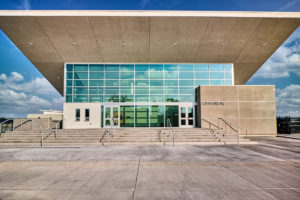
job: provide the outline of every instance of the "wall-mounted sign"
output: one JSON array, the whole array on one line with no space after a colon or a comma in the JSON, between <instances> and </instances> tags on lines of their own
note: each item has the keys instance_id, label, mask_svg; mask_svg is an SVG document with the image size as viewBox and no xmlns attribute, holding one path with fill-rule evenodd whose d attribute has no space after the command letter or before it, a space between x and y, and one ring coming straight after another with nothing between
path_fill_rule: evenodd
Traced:
<instances>
[{"instance_id":1,"label":"wall-mounted sign","mask_svg":"<svg viewBox=\"0 0 300 200\"><path fill-rule=\"evenodd\" d=\"M220 101L211 101L207 102L201 102L201 105L208 106L206 105L211 106L223 106L226 104L224 102Z\"/></svg>"}]
</instances>

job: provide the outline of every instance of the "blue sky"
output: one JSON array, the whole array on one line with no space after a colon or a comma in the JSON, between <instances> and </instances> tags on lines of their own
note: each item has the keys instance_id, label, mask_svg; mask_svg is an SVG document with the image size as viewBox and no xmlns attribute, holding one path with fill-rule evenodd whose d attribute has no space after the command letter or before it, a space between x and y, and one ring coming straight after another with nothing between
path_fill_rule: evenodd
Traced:
<instances>
[{"instance_id":1,"label":"blue sky","mask_svg":"<svg viewBox=\"0 0 300 200\"><path fill-rule=\"evenodd\" d=\"M15 46L0 29L0 116L11 117L25 117L27 113L36 113L43 109L55 109L62 110L63 98L20 51ZM227 11L267 11L300 12L300 0L172 0L86 0L0 0L0 10L204 10ZM298 28L288 39L269 59L254 75L247 83L250 85L276 85L277 110L277 115L285 115L300 116L300 28Z\"/></svg>"}]
</instances>

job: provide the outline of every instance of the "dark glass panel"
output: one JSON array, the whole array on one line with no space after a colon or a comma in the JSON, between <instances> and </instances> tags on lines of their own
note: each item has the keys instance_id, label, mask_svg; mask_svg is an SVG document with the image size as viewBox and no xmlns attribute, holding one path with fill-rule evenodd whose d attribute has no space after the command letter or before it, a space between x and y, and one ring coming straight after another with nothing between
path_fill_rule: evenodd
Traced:
<instances>
[{"instance_id":1,"label":"dark glass panel","mask_svg":"<svg viewBox=\"0 0 300 200\"><path fill-rule=\"evenodd\" d=\"M134 106L121 106L120 109L120 126L123 127L134 127Z\"/></svg>"},{"instance_id":2,"label":"dark glass panel","mask_svg":"<svg viewBox=\"0 0 300 200\"><path fill-rule=\"evenodd\" d=\"M165 121L167 125L167 119L169 118L171 123L173 127L178 127L178 106L166 106L165 109Z\"/></svg>"},{"instance_id":3,"label":"dark glass panel","mask_svg":"<svg viewBox=\"0 0 300 200\"><path fill-rule=\"evenodd\" d=\"M164 127L164 106L151 106L150 109L151 109L150 112L150 126L153 127Z\"/></svg>"},{"instance_id":4,"label":"dark glass panel","mask_svg":"<svg viewBox=\"0 0 300 200\"><path fill-rule=\"evenodd\" d=\"M147 106L136 106L135 115L135 123L136 127L149 127L149 107Z\"/></svg>"}]
</instances>

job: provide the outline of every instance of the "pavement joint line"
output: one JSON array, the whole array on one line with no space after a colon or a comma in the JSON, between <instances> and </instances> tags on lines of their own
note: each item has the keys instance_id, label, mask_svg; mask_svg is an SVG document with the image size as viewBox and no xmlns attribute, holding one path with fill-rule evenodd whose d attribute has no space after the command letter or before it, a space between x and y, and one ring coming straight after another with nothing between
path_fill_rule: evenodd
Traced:
<instances>
[{"instance_id":1,"label":"pavement joint line","mask_svg":"<svg viewBox=\"0 0 300 200\"><path fill-rule=\"evenodd\" d=\"M272 147L277 149L291 151L295 153L299 153L299 151L295 151L287 147L280 146L271 144L260 143L262 144L259 145L263 146Z\"/></svg>"},{"instance_id":2,"label":"pavement joint line","mask_svg":"<svg viewBox=\"0 0 300 200\"><path fill-rule=\"evenodd\" d=\"M222 167L231 173L234 174L242 179L247 182L250 183L250 184L255 186L257 190L261 190L271 197L272 199L277 200L279 199L276 198L265 190L264 188L259 187L254 183L251 181L244 178L240 175L231 170L229 170L231 169L224 166L222 166Z\"/></svg>"},{"instance_id":3,"label":"pavement joint line","mask_svg":"<svg viewBox=\"0 0 300 200\"><path fill-rule=\"evenodd\" d=\"M136 176L135 182L133 190L132 200L134 200L136 187L138 179L140 164L142 155L143 147L141 147L139 158L138 166Z\"/></svg>"},{"instance_id":4,"label":"pavement joint line","mask_svg":"<svg viewBox=\"0 0 300 200\"><path fill-rule=\"evenodd\" d=\"M244 147L232 147L235 148L240 149L246 151L254 153L258 155L272 159L278 161L287 161L279 158L278 158L268 155L261 153L248 149L247 149Z\"/></svg>"}]
</instances>

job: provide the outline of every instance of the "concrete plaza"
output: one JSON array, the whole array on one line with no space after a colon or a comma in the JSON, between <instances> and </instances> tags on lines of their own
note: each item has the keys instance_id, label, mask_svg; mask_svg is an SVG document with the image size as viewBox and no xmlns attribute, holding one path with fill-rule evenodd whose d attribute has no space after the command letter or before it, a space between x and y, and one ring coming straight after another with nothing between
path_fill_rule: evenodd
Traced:
<instances>
[{"instance_id":1,"label":"concrete plaza","mask_svg":"<svg viewBox=\"0 0 300 200\"><path fill-rule=\"evenodd\" d=\"M93 199L196 199L228 199L232 200L237 199L284 199L293 200L300 199L300 140L285 138L269 138L255 138L259 145L226 146L118 146L87 148L0 148L0 199L68 199L72 200Z\"/></svg>"}]
</instances>

